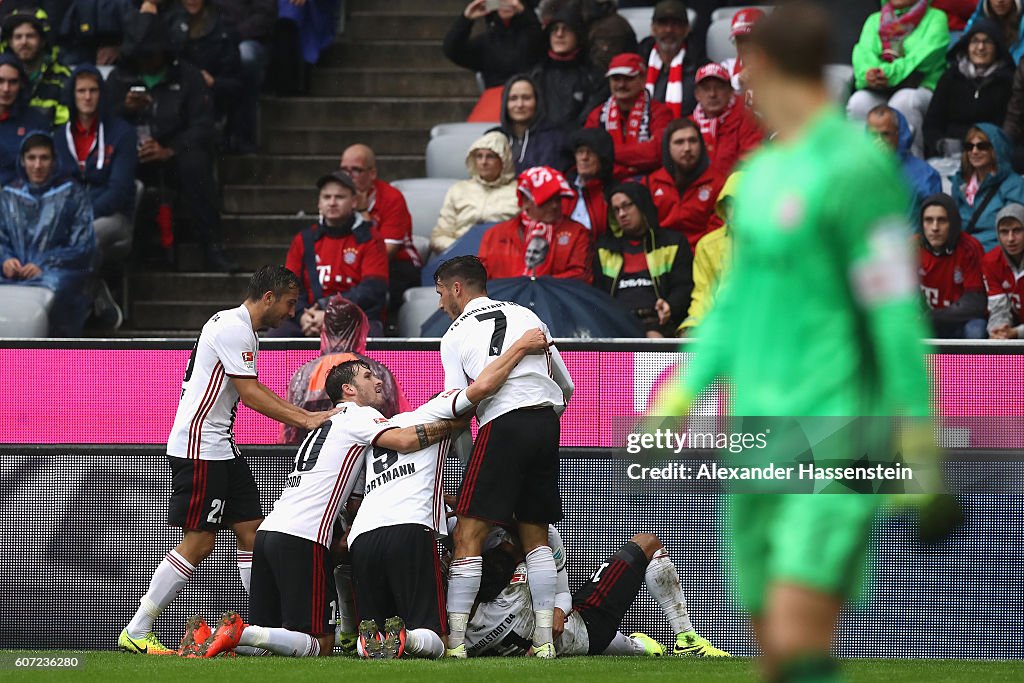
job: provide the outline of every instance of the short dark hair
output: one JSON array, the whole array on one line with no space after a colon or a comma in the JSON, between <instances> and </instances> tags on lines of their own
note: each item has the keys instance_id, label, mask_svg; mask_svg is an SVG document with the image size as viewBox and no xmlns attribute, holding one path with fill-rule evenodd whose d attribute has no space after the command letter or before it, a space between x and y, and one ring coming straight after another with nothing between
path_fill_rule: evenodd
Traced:
<instances>
[{"instance_id":1,"label":"short dark hair","mask_svg":"<svg viewBox=\"0 0 1024 683\"><path fill-rule=\"evenodd\" d=\"M21 155L23 156L33 149L44 147L48 148L52 156L55 155L55 146L52 138L44 133L38 132L29 135L24 141L21 147Z\"/></svg>"},{"instance_id":2,"label":"short dark hair","mask_svg":"<svg viewBox=\"0 0 1024 683\"><path fill-rule=\"evenodd\" d=\"M439 265L434 274L434 282L439 283L443 281L454 280L460 281L464 286L486 291L487 272L479 258L474 255L463 255L446 260Z\"/></svg>"},{"instance_id":3,"label":"short dark hair","mask_svg":"<svg viewBox=\"0 0 1024 683\"><path fill-rule=\"evenodd\" d=\"M247 286L246 296L248 301L256 301L262 298L265 293L269 291L276 297L291 289L301 290L301 281L293 272L281 265L264 265L252 275Z\"/></svg>"},{"instance_id":4,"label":"short dark hair","mask_svg":"<svg viewBox=\"0 0 1024 683\"><path fill-rule=\"evenodd\" d=\"M775 10L756 23L750 35L752 44L759 49L787 76L812 81L822 82L832 43L832 23L826 10L815 3L804 0L796 0L778 5Z\"/></svg>"},{"instance_id":5,"label":"short dark hair","mask_svg":"<svg viewBox=\"0 0 1024 683\"><path fill-rule=\"evenodd\" d=\"M891 116L894 120L894 122L899 123L896 114L896 110L886 103L882 103L873 107L868 113L868 117Z\"/></svg>"},{"instance_id":6,"label":"short dark hair","mask_svg":"<svg viewBox=\"0 0 1024 683\"><path fill-rule=\"evenodd\" d=\"M346 384L351 384L361 369L371 370L370 366L363 360L353 359L342 363L336 366L329 372L325 381L325 391L333 403L338 403L342 397L342 387Z\"/></svg>"}]
</instances>

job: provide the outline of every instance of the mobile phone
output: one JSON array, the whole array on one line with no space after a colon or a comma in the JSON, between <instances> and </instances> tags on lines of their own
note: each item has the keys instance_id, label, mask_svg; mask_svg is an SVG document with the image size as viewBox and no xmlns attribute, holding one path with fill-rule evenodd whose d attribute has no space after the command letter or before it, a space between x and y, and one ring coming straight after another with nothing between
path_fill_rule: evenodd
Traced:
<instances>
[{"instance_id":1,"label":"mobile phone","mask_svg":"<svg viewBox=\"0 0 1024 683\"><path fill-rule=\"evenodd\" d=\"M501 0L486 0L485 4L485 8L487 12L491 12L498 11L501 4Z\"/></svg>"},{"instance_id":2,"label":"mobile phone","mask_svg":"<svg viewBox=\"0 0 1024 683\"><path fill-rule=\"evenodd\" d=\"M131 86L129 91L133 94L143 95L147 93L147 89L145 86L138 85L134 86Z\"/></svg>"}]
</instances>

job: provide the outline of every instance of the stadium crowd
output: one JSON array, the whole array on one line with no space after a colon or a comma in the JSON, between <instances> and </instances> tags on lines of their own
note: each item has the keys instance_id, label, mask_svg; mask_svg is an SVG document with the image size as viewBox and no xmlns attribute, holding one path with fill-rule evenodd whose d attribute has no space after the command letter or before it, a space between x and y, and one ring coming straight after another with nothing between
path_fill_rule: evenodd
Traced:
<instances>
[{"instance_id":1,"label":"stadium crowd","mask_svg":"<svg viewBox=\"0 0 1024 683\"><path fill-rule=\"evenodd\" d=\"M502 0L494 10L486 0L471 0L451 25L442 48L452 63L476 72L484 91L472 117L495 125L465 149L467 178L449 187L428 244L415 243L411 208L400 190L379 178L374 149L352 144L317 183L319 220L294 235L285 263L305 283L297 315L270 333L277 336L320 336L328 298L342 293L368 315L371 334L394 334L406 294L441 255L479 254L492 278L531 276L577 279L604 291L647 337L690 336L699 326L729 261L728 202L746 157L771 139L743 77L747 36L771 6L744 8L732 15L729 32L737 57L713 63L694 27L708 25L711 3L700 3L696 21L682 0L661 0L652 8L650 35L640 40L612 2L597 0ZM234 273L240 266L224 249L214 160L223 150L244 153L257 149L258 96L268 75L276 91L287 92L330 39L310 27L340 4L324 1L296 15L296 4L269 0L190 0L102 3L79 0L53 17L25 2L4 3L0 65L0 179L6 195L24 195L34 206L2 217L2 284L35 285L54 292L50 334L78 334L89 317L98 325L117 326L121 316L108 287L128 259L173 259L173 243L186 233L203 245L207 270ZM889 0L867 18L851 56L853 83L846 112L895 154L914 193L906 215L919 251L923 309L940 337L1017 338L1024 330L1020 304L1023 264L1011 238L1015 211L1024 202L1024 76L1024 13L1018 0ZM68 201L89 215L93 230L68 230L50 206L65 183L86 188ZM38 183L27 174L26 141L43 150L47 135L54 168ZM294 39L293 49L269 59L283 32ZM929 231L923 216L927 208L947 215Z\"/></svg>"}]
</instances>

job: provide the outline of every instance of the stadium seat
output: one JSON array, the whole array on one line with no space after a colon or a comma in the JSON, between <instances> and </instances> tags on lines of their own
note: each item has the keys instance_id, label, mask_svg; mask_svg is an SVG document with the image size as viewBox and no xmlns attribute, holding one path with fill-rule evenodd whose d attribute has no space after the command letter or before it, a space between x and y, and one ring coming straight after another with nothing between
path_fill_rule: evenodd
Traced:
<instances>
[{"instance_id":1,"label":"stadium seat","mask_svg":"<svg viewBox=\"0 0 1024 683\"><path fill-rule=\"evenodd\" d=\"M422 235L416 234L412 236L414 246L420 256L421 262L426 263L430 253L430 241L428 237Z\"/></svg>"},{"instance_id":2,"label":"stadium seat","mask_svg":"<svg viewBox=\"0 0 1024 683\"><path fill-rule=\"evenodd\" d=\"M852 65L846 64L830 64L825 66L825 78L830 93L834 101L841 106L845 107L846 101L850 96L852 89L854 73Z\"/></svg>"},{"instance_id":3,"label":"stadium seat","mask_svg":"<svg viewBox=\"0 0 1024 683\"><path fill-rule=\"evenodd\" d=\"M398 332L400 337L420 337L423 323L438 309L438 305L435 292L431 288L434 298L415 296L405 301L399 311L398 320Z\"/></svg>"},{"instance_id":4,"label":"stadium seat","mask_svg":"<svg viewBox=\"0 0 1024 683\"><path fill-rule=\"evenodd\" d=\"M465 136L474 135L478 137L482 135L489 130L496 127L498 124L490 122L445 122L434 125L430 132L430 139L450 135L461 135Z\"/></svg>"},{"instance_id":5,"label":"stadium seat","mask_svg":"<svg viewBox=\"0 0 1024 683\"><path fill-rule=\"evenodd\" d=\"M46 288L31 286L7 285L2 288L3 293L0 297L0 329L3 337L44 338L48 336L48 314L53 303L54 293Z\"/></svg>"},{"instance_id":6,"label":"stadium seat","mask_svg":"<svg viewBox=\"0 0 1024 683\"><path fill-rule=\"evenodd\" d=\"M407 302L414 299L434 299L436 304L437 293L435 287L431 286L421 286L407 289L403 294L403 301Z\"/></svg>"},{"instance_id":7,"label":"stadium seat","mask_svg":"<svg viewBox=\"0 0 1024 683\"><path fill-rule=\"evenodd\" d=\"M428 238L437 222L438 215L448 189L460 179L457 178L419 178L398 180L391 183L394 187L401 191L407 202L412 218L412 229L414 234Z\"/></svg>"},{"instance_id":8,"label":"stadium seat","mask_svg":"<svg viewBox=\"0 0 1024 683\"><path fill-rule=\"evenodd\" d=\"M732 58L736 56L735 46L730 39L731 25L731 18L722 20L713 21L707 31L706 48L708 59L715 62L722 62L727 59Z\"/></svg>"},{"instance_id":9,"label":"stadium seat","mask_svg":"<svg viewBox=\"0 0 1024 683\"><path fill-rule=\"evenodd\" d=\"M617 13L628 21L635 32L638 43L651 35L650 29L653 11L653 7L643 7L639 8L624 8L618 9ZM687 10L689 21L691 26L697 21L697 12L691 8Z\"/></svg>"},{"instance_id":10,"label":"stadium seat","mask_svg":"<svg viewBox=\"0 0 1024 683\"><path fill-rule=\"evenodd\" d=\"M463 131L457 134L449 134L434 138L429 141L426 150L426 174L428 178L445 178L468 179L468 171L465 161L469 148L480 135L470 131Z\"/></svg>"}]
</instances>

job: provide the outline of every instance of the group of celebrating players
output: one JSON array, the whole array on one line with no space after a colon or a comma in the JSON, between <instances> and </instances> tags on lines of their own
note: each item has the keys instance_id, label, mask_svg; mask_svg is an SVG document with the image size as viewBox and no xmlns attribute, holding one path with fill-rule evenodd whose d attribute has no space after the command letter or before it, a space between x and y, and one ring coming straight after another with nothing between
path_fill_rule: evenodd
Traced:
<instances>
[{"instance_id":1,"label":"group of celebrating players","mask_svg":"<svg viewBox=\"0 0 1024 683\"><path fill-rule=\"evenodd\" d=\"M328 372L325 389L335 409L315 414L286 403L257 380L258 333L293 313L299 290L297 278L282 266L264 266L252 276L243 305L215 314L203 328L190 357L167 450L172 477L168 522L183 529L183 539L160 563L133 619L120 634L117 644L127 652L208 658L231 652L238 655L327 656L338 646L370 659L527 655L542 658L570 655L663 655L666 649L645 634L622 635L617 629L644 584L659 604L677 637L671 653L686 656L728 656L694 632L676 569L656 535L639 533L597 569L580 591L570 594L563 541L554 525L563 518L558 484L560 416L574 391L573 381L543 323L526 307L487 298L485 267L470 255L443 262L435 276L441 307L454 321L440 344L446 389L413 411L384 417L382 381L363 360L347 360ZM197 565L212 552L217 531L224 526L235 532L240 578L249 595L248 623L229 611L211 628L201 616L189 620L177 651L161 645L153 629L155 619L185 585ZM232 440L237 401L269 417L310 431L295 454L294 466L271 513L263 517L254 476ZM480 429L470 453L459 453L465 465L458 497L446 500L441 488L444 461L466 441L473 414ZM438 557L438 539L450 550L450 559Z\"/></svg>"}]
</instances>

